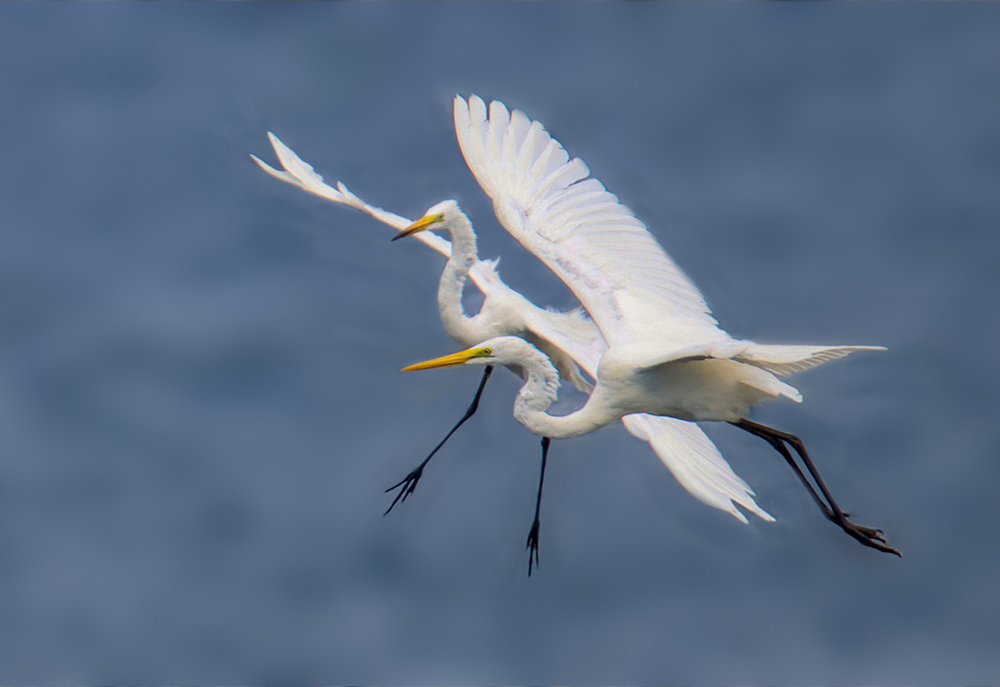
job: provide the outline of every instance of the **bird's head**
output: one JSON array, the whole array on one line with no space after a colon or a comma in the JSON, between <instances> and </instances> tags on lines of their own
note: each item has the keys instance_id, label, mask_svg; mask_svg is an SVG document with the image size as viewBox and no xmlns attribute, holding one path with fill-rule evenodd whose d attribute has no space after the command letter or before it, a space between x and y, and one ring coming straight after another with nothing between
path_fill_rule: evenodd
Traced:
<instances>
[{"instance_id":1,"label":"bird's head","mask_svg":"<svg viewBox=\"0 0 1000 687\"><path fill-rule=\"evenodd\" d=\"M495 366L502 365L508 367L528 381L518 393L515 409L515 417L519 412L518 408L526 404L536 410L544 410L557 399L560 377L548 357L522 338L513 336L502 336L487 340L467 350L405 367L402 372L465 365Z\"/></svg>"},{"instance_id":2,"label":"bird's head","mask_svg":"<svg viewBox=\"0 0 1000 687\"><path fill-rule=\"evenodd\" d=\"M521 363L527 358L544 355L523 339L511 336L503 336L490 339L463 351L405 367L401 371L413 371L461 365L511 365Z\"/></svg>"},{"instance_id":3,"label":"bird's head","mask_svg":"<svg viewBox=\"0 0 1000 687\"><path fill-rule=\"evenodd\" d=\"M425 230L444 228L453 221L464 216L457 203L453 200L445 200L429 208L421 218L402 230L390 240L394 241Z\"/></svg>"}]
</instances>

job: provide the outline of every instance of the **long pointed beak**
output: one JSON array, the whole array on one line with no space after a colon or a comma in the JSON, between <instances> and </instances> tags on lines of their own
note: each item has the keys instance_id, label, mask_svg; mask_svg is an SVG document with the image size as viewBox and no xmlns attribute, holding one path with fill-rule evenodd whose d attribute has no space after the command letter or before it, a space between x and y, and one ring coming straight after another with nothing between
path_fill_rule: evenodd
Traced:
<instances>
[{"instance_id":1,"label":"long pointed beak","mask_svg":"<svg viewBox=\"0 0 1000 687\"><path fill-rule=\"evenodd\" d=\"M433 224L442 220L441 215L427 215L416 221L402 230L390 240L393 241L409 236L413 234L427 229Z\"/></svg>"},{"instance_id":2,"label":"long pointed beak","mask_svg":"<svg viewBox=\"0 0 1000 687\"><path fill-rule=\"evenodd\" d=\"M444 367L461 365L476 357L480 357L491 354L488 348L476 347L467 350L411 365L403 368L401 371L416 371Z\"/></svg>"}]
</instances>

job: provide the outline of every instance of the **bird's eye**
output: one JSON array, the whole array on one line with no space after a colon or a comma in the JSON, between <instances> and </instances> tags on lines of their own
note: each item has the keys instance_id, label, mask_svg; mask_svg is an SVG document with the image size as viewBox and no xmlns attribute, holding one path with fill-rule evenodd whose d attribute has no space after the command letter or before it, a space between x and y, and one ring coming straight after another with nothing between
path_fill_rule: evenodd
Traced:
<instances>
[{"instance_id":1,"label":"bird's eye","mask_svg":"<svg viewBox=\"0 0 1000 687\"><path fill-rule=\"evenodd\" d=\"M484 357L492 356L493 352L494 351L490 348L485 348L481 350L480 354L483 358Z\"/></svg>"}]
</instances>

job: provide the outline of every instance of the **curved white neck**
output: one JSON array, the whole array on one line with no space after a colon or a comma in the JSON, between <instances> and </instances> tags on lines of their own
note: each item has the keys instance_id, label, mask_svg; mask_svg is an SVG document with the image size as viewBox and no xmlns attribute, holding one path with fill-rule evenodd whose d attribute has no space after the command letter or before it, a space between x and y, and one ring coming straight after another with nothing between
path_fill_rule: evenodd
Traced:
<instances>
[{"instance_id":1,"label":"curved white neck","mask_svg":"<svg viewBox=\"0 0 1000 687\"><path fill-rule=\"evenodd\" d=\"M469 325L462 303L462 296L469 271L478 259L477 252L477 239L470 222L463 213L447 226L451 239L451 255L441 275L437 297L443 325L448 334L459 340L467 338L465 334Z\"/></svg>"},{"instance_id":2,"label":"curved white neck","mask_svg":"<svg viewBox=\"0 0 1000 687\"><path fill-rule=\"evenodd\" d=\"M560 381L559 375L547 356L526 344L524 358L517 361L525 371L527 378L516 398L513 411L515 419L535 434L553 439L570 438L587 434L617 419L600 401L599 388L594 391L583 408L564 416L554 416L545 412L556 399Z\"/></svg>"}]
</instances>

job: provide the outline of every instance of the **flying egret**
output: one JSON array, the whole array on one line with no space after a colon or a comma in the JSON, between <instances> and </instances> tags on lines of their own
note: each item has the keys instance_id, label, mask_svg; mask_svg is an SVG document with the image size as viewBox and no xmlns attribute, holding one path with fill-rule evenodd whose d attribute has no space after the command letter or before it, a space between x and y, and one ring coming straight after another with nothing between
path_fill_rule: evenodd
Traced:
<instances>
[{"instance_id":1,"label":"flying egret","mask_svg":"<svg viewBox=\"0 0 1000 687\"><path fill-rule=\"evenodd\" d=\"M544 413L557 394L558 373L541 352L522 340L498 337L461 352L403 369L412 370L457 365L520 365L527 377L514 405L514 416L531 431L546 438L578 437L636 412L688 421L725 421L765 440L787 460L828 519L866 546L898 555L879 530L854 524L833 499L798 437L749 420L746 416L756 403L782 397L801 403L801 394L779 378L861 350L885 350L874 346L763 345L733 338L719 327L700 292L629 209L603 187L579 158L570 159L563 146L523 113L494 100L489 108L475 95L467 101L457 96L454 103L456 130L463 155L481 187L491 198L501 225L567 283L594 320L608 345L597 366L595 387L583 408L562 417ZM825 501L795 463L789 447L798 454Z\"/></svg>"},{"instance_id":2,"label":"flying egret","mask_svg":"<svg viewBox=\"0 0 1000 687\"><path fill-rule=\"evenodd\" d=\"M540 308L501 281L494 260L479 260L476 256L476 237L469 220L452 200L433 207L417 223L364 202L339 181L334 188L325 183L320 175L270 132L268 137L283 168L281 172L251 154L251 158L269 175L333 202L355 208L400 231L395 238L410 234L449 259L439 285L439 303L446 330L462 346L468 347L495 336L519 335L548 353L562 374L586 393L593 387L579 372L580 367L593 378L606 345L595 324L578 310L563 314ZM753 490L734 472L699 426L670 418L636 414L621 418L627 429L635 436L649 442L659 458L686 490L704 503L727 512L743 522L748 522L738 506L768 522L774 519L755 503ZM472 402L463 417L425 459L399 483L389 489L401 488L388 510L412 493L427 463L462 423L475 412L492 366L488 365ZM464 273L485 296L480 311L472 317L464 314L460 297ZM529 575L531 568L531 553L537 557L539 492L534 520L529 535ZM439 236L421 229L448 230L455 240L454 246ZM543 465L548 442L543 441ZM545 472L540 473L540 488Z\"/></svg>"}]
</instances>

